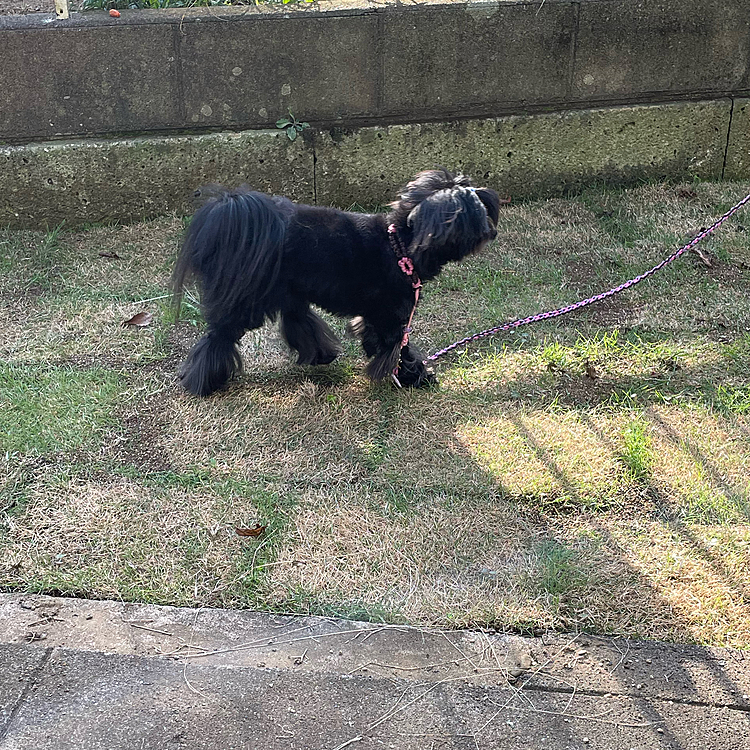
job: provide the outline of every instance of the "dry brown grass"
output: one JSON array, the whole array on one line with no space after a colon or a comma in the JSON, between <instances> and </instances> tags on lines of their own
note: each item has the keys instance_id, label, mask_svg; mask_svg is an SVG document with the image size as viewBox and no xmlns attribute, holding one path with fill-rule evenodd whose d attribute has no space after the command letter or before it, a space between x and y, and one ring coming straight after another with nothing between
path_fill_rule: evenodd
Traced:
<instances>
[{"instance_id":1,"label":"dry brown grass","mask_svg":"<svg viewBox=\"0 0 750 750\"><path fill-rule=\"evenodd\" d=\"M57 447L40 449L30 433L26 448L9 452L0 466L0 583L1 587L183 604L263 607L448 625L479 625L528 631L561 628L742 646L750 634L750 419L748 241L740 220L730 225L710 247L717 263L710 271L691 259L608 306L483 343L440 364L441 388L416 394L366 382L362 357L351 343L342 359L328 368L294 367L273 325L244 337L245 373L225 391L202 401L184 395L174 380L175 367L199 332L189 319L173 327L163 299L182 222L174 217L121 228L101 227L73 234L1 233L0 378L27 371L28 388L0 393L0 420L25 408L48 431L60 397L75 414L70 384L87 374L86 442L60 436ZM428 289L417 319L417 337L429 349L485 325L575 300L654 264L692 229L719 213L746 185L703 185L589 192L581 198L514 205L503 212L500 240L488 253L450 270ZM40 366L66 377L58 393L45 393L32 376ZM152 326L125 330L119 323L143 308L156 315ZM240 538L234 525L268 525L261 539ZM111 373L106 399L91 383L92 372Z\"/></svg>"},{"instance_id":2,"label":"dry brown grass","mask_svg":"<svg viewBox=\"0 0 750 750\"><path fill-rule=\"evenodd\" d=\"M626 562L641 577L639 588L650 587L668 615L667 619L650 623L646 633L652 637L663 637L662 632L671 630L674 638L745 648L750 638L750 624L747 611L750 592L750 527L747 523L728 526L685 524L665 522L649 522L633 519L626 524L621 522L609 525L608 530ZM626 600L628 608L635 600Z\"/></svg>"},{"instance_id":3,"label":"dry brown grass","mask_svg":"<svg viewBox=\"0 0 750 750\"><path fill-rule=\"evenodd\" d=\"M198 599L205 604L217 603L223 590L232 585L243 558L243 546L240 537L233 533L233 523L248 523L258 516L257 508L247 497L234 497L231 502L210 492L188 492L175 488L168 492L150 487L124 477L85 479L79 477L65 478L53 475L33 485L27 491L25 514L21 520L10 517L6 534L13 540L4 549L3 577L12 576L62 593L113 598L132 598L188 604Z\"/></svg>"},{"instance_id":4,"label":"dry brown grass","mask_svg":"<svg viewBox=\"0 0 750 750\"><path fill-rule=\"evenodd\" d=\"M144 309L162 317L167 307L166 293L170 272L170 259L176 250L181 220L170 217L125 227L97 227L84 232L51 234L23 232L0 234L0 251L6 246L10 249L12 262L0 281L0 354L7 359L29 361L104 357L113 360L155 359L163 356L158 337L161 332L158 326L143 330L122 327L121 323ZM119 257L111 258L101 255L113 253Z\"/></svg>"}]
</instances>

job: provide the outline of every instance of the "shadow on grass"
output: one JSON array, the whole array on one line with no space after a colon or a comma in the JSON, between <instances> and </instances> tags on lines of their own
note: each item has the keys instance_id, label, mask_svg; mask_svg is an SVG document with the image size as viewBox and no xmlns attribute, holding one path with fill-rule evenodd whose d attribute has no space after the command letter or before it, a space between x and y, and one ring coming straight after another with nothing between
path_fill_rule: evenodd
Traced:
<instances>
[{"instance_id":1,"label":"shadow on grass","mask_svg":"<svg viewBox=\"0 0 750 750\"><path fill-rule=\"evenodd\" d=\"M76 450L44 443L45 463L21 474L6 472L15 510L0 540L15 560L44 559L34 571L4 573L8 586L55 586L71 546L82 568L96 559L101 589L137 598L136 580L154 601L312 611L532 631L563 628L719 642L731 626L701 629L670 595L683 572L653 570L658 545L667 556L697 558L736 598L743 589L742 545L732 543L733 526L747 524L748 488L742 483L742 439L748 445L747 310L741 233L728 228L716 252L724 264L734 257L733 273L673 270L602 309L538 327L504 347L502 338L438 367L445 386L416 394L365 382L358 348L346 342L346 355L327 368L297 368L281 360L281 349L266 330L247 343L248 371L224 392L202 402L181 394L171 373L198 333L189 323L169 328L166 313L155 325L159 337L120 328L126 306L162 293L181 222L171 219L117 229L39 236L37 252L28 253L29 234L8 257L6 299L28 282L54 292L67 304L58 317L64 345L49 341L49 298L35 295L6 339L18 343L11 360L35 351L59 364L74 356L135 373L120 390L112 424ZM509 207L496 247L441 276L420 302L419 334L437 344L457 329L556 305L640 266L712 206L692 200L693 194L729 191L728 186L691 188L683 194L671 187L647 186L638 190ZM232 524L254 522L268 523L269 540L238 542ZM41 433L56 409L41 395L29 411L32 432ZM54 461L66 467L67 478L53 481L48 468ZM684 425L693 415L711 437L696 435ZM96 593L90 576L67 591ZM583 335L613 325L629 334ZM171 589L159 576L167 570L182 582ZM705 538L713 523L722 542L712 547ZM737 615L734 640L740 640L748 622ZM29 441L13 448L20 454L40 448ZM263 502L263 495L292 499L291 504ZM713 449L723 438L729 447L724 453Z\"/></svg>"}]
</instances>

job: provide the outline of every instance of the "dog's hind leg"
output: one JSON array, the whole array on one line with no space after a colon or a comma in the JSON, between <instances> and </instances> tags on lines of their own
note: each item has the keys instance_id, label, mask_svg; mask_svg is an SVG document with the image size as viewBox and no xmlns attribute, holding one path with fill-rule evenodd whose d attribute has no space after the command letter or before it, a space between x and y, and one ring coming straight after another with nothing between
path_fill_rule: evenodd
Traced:
<instances>
[{"instance_id":1,"label":"dog's hind leg","mask_svg":"<svg viewBox=\"0 0 750 750\"><path fill-rule=\"evenodd\" d=\"M200 396L207 396L220 388L236 373L242 371L242 360L236 344L244 333L243 329L211 328L192 348L179 373L182 385L191 393Z\"/></svg>"},{"instance_id":2,"label":"dog's hind leg","mask_svg":"<svg viewBox=\"0 0 750 750\"><path fill-rule=\"evenodd\" d=\"M281 317L281 332L288 345L298 353L298 365L315 365L328 364L343 352L341 344L333 332L323 320L306 305L282 310Z\"/></svg>"}]
</instances>

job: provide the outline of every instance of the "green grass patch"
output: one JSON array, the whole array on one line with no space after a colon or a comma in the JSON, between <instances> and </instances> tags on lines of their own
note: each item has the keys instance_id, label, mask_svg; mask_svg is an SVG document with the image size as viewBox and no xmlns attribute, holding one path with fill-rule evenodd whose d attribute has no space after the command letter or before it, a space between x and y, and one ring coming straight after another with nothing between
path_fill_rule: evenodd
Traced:
<instances>
[{"instance_id":1,"label":"green grass patch","mask_svg":"<svg viewBox=\"0 0 750 750\"><path fill-rule=\"evenodd\" d=\"M620 457L629 474L635 481L642 482L647 481L651 476L654 460L652 442L648 430L648 425L640 420L634 420L627 425L623 431L622 438L623 447Z\"/></svg>"},{"instance_id":2,"label":"green grass patch","mask_svg":"<svg viewBox=\"0 0 750 750\"><path fill-rule=\"evenodd\" d=\"M39 366L27 366L6 363L0 366L0 452L33 452L44 453L74 451L83 447L90 448L96 444L104 427L112 424L115 405L122 388L122 379L117 373L102 369L79 371L66 367L52 369Z\"/></svg>"},{"instance_id":3,"label":"green grass patch","mask_svg":"<svg viewBox=\"0 0 750 750\"><path fill-rule=\"evenodd\" d=\"M582 583L582 578L580 570L576 562L576 553L567 546L559 543L554 540L546 540L535 547L534 552L538 560L538 569L536 577L536 582L541 592L548 594L555 597L560 597Z\"/></svg>"},{"instance_id":4,"label":"green grass patch","mask_svg":"<svg viewBox=\"0 0 750 750\"><path fill-rule=\"evenodd\" d=\"M744 415L750 414L750 386L745 386L733 387L719 384L716 388L715 406L719 409L733 414Z\"/></svg>"},{"instance_id":5,"label":"green grass patch","mask_svg":"<svg viewBox=\"0 0 750 750\"><path fill-rule=\"evenodd\" d=\"M406 618L400 613L377 603L368 604L356 600L352 601L348 600L348 592L331 590L322 598L319 591L299 587L289 592L277 606L277 611L294 614L341 618L374 623L391 624L403 624L407 622Z\"/></svg>"}]
</instances>

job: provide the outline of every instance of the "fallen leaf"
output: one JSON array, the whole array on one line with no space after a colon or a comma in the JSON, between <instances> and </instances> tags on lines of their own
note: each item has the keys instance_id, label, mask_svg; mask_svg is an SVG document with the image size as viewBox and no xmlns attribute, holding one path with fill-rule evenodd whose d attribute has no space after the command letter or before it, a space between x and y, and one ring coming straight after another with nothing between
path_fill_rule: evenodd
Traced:
<instances>
[{"instance_id":1,"label":"fallen leaf","mask_svg":"<svg viewBox=\"0 0 750 750\"><path fill-rule=\"evenodd\" d=\"M120 257L117 253L113 252L101 252L98 254L100 258L101 257L111 259L120 259Z\"/></svg>"},{"instance_id":2,"label":"fallen leaf","mask_svg":"<svg viewBox=\"0 0 750 750\"><path fill-rule=\"evenodd\" d=\"M153 314L146 312L139 312L130 319L123 322L121 325L125 327L132 326L142 327L150 325L153 320Z\"/></svg>"},{"instance_id":3,"label":"fallen leaf","mask_svg":"<svg viewBox=\"0 0 750 750\"><path fill-rule=\"evenodd\" d=\"M259 536L264 532L267 527L265 526L257 525L253 528L235 527L236 533L241 536L248 537L255 537Z\"/></svg>"}]
</instances>

